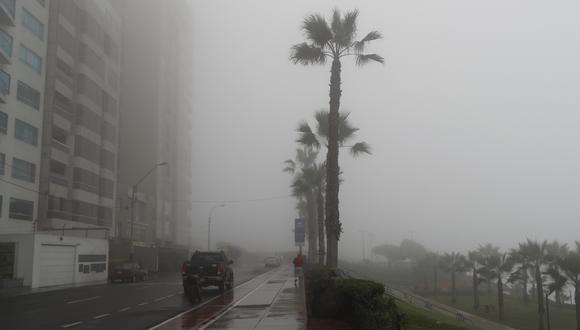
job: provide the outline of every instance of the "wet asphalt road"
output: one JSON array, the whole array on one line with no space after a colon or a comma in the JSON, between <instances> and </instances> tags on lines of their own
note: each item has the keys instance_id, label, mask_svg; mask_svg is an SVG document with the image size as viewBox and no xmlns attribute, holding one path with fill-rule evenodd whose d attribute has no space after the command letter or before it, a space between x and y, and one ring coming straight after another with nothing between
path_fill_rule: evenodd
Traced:
<instances>
[{"instance_id":1,"label":"wet asphalt road","mask_svg":"<svg viewBox=\"0 0 580 330\"><path fill-rule=\"evenodd\" d=\"M146 329L189 309L193 306L182 294L180 273L161 274L157 278L138 283L114 284L107 284L74 288L9 297L0 297L0 329L16 329L20 330L41 329ZM255 266L238 267L234 269L236 285L246 281L266 271L264 267L256 264ZM209 287L204 290L203 300L205 301L219 294L217 288Z\"/></svg>"}]
</instances>

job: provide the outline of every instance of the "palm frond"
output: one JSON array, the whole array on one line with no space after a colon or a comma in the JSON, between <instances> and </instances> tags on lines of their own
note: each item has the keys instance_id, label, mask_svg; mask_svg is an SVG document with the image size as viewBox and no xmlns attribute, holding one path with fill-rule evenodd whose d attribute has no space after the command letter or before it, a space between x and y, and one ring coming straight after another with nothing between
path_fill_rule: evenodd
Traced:
<instances>
[{"instance_id":1,"label":"palm frond","mask_svg":"<svg viewBox=\"0 0 580 330\"><path fill-rule=\"evenodd\" d=\"M372 154L371 151L370 145L369 145L365 142L359 142L350 147L350 152L354 158L364 153L369 154L369 155Z\"/></svg>"},{"instance_id":2,"label":"palm frond","mask_svg":"<svg viewBox=\"0 0 580 330\"><path fill-rule=\"evenodd\" d=\"M366 44L372 41L377 40L382 38L382 36L380 32L375 30L368 33L364 38L359 41L355 41L353 44L353 48L357 54L361 54L364 50L366 46Z\"/></svg>"},{"instance_id":3,"label":"palm frond","mask_svg":"<svg viewBox=\"0 0 580 330\"><path fill-rule=\"evenodd\" d=\"M324 17L318 14L314 14L305 18L303 22L302 28L305 32L308 39L316 46L322 49L324 49L329 41L332 39L332 32L327 22Z\"/></svg>"},{"instance_id":4,"label":"palm frond","mask_svg":"<svg viewBox=\"0 0 580 330\"><path fill-rule=\"evenodd\" d=\"M321 136L327 140L328 138L328 121L329 111L322 109L315 112L315 118L317 126L316 125L316 130L318 135Z\"/></svg>"},{"instance_id":5,"label":"palm frond","mask_svg":"<svg viewBox=\"0 0 580 330\"><path fill-rule=\"evenodd\" d=\"M301 43L295 45L291 47L290 54L290 60L295 64L310 65L321 64L325 64L326 58L323 49L317 46L305 43Z\"/></svg>"},{"instance_id":6,"label":"palm frond","mask_svg":"<svg viewBox=\"0 0 580 330\"><path fill-rule=\"evenodd\" d=\"M356 35L357 27L357 18L359 13L357 9L346 13L344 15L340 20L340 24L333 26L334 39L335 43L341 47L346 48L351 47L351 46ZM334 24L334 18L333 21Z\"/></svg>"},{"instance_id":7,"label":"palm frond","mask_svg":"<svg viewBox=\"0 0 580 330\"><path fill-rule=\"evenodd\" d=\"M372 61L377 62L383 64L385 59L381 56L377 54L359 54L357 55L356 56L356 64L360 66L367 64Z\"/></svg>"},{"instance_id":8,"label":"palm frond","mask_svg":"<svg viewBox=\"0 0 580 330\"><path fill-rule=\"evenodd\" d=\"M348 119L350 113L340 113L339 116L338 140L341 145L345 142L352 138L353 136L359 129L353 126Z\"/></svg>"},{"instance_id":9,"label":"palm frond","mask_svg":"<svg viewBox=\"0 0 580 330\"><path fill-rule=\"evenodd\" d=\"M293 160L289 159L284 161L285 167L283 168L283 172L294 174L296 169L296 164Z\"/></svg>"},{"instance_id":10,"label":"palm frond","mask_svg":"<svg viewBox=\"0 0 580 330\"><path fill-rule=\"evenodd\" d=\"M299 138L295 141L297 142L304 146L317 149L320 148L320 142L319 142L317 137L312 130L306 121L304 121L299 124L297 131L301 134L299 134Z\"/></svg>"}]
</instances>

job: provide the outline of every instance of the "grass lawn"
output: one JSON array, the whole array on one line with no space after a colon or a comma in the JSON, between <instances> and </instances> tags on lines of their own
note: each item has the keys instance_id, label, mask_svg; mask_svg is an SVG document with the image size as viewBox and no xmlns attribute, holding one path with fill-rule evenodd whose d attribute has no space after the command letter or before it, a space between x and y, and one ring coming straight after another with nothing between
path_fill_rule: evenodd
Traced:
<instances>
[{"instance_id":1,"label":"grass lawn","mask_svg":"<svg viewBox=\"0 0 580 330\"><path fill-rule=\"evenodd\" d=\"M504 324L516 329L537 329L538 319L537 308L537 304L532 301L526 305L521 299L505 296L504 305L505 306L504 315L505 320L501 321L498 319L497 304L497 296L492 295L490 296L484 294L480 298L480 307L478 311L473 310L473 296L457 296L457 305L451 305L449 296L443 296L435 299L440 302L480 316L493 321ZM551 329L574 329L576 324L575 321L575 312L572 306L568 306L556 307L555 303L550 303L550 309ZM489 313L485 312L484 305L492 305L496 308ZM434 299L433 297L428 298Z\"/></svg>"},{"instance_id":2,"label":"grass lawn","mask_svg":"<svg viewBox=\"0 0 580 330\"><path fill-rule=\"evenodd\" d=\"M428 311L412 305L403 302L397 301L397 306L400 312L404 313L406 322L402 329L419 330L426 329L441 330L458 330L469 329L462 321L458 321L451 317L435 312Z\"/></svg>"}]
</instances>

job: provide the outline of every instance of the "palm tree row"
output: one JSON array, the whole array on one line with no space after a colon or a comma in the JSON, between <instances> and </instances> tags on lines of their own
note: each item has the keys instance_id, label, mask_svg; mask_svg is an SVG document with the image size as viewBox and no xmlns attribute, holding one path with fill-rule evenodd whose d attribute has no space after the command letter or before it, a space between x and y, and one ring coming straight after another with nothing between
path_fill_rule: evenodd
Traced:
<instances>
[{"instance_id":1,"label":"palm tree row","mask_svg":"<svg viewBox=\"0 0 580 330\"><path fill-rule=\"evenodd\" d=\"M366 54L365 49L370 42L381 38L381 34L377 31L373 31L367 34L361 40L356 41L358 10L349 11L343 15L336 8L329 23L322 15L314 14L306 17L301 26L307 41L291 46L290 59L294 64L311 65L323 65L331 61L330 89L329 94L329 115L325 124L327 128L326 182L325 207L327 242L327 266L337 268L338 258L338 242L342 229L339 217L339 178L340 174L339 165L339 151L340 101L342 93L341 86L341 61L346 57L355 57L357 66L372 62L383 63L383 58L376 54Z\"/></svg>"},{"instance_id":2,"label":"palm tree row","mask_svg":"<svg viewBox=\"0 0 580 330\"><path fill-rule=\"evenodd\" d=\"M317 161L318 153L320 149L328 146L329 137L328 122L329 112L321 110L316 112L314 117L316 124L315 129L311 128L310 124L306 121L301 122L297 129L299 135L297 141L299 147L296 152L295 160L286 160L284 171L294 175L291 186L292 193L298 200L297 208L300 216L306 219L308 240L308 254L309 260L316 260L317 255L319 264L325 264L326 245L331 242L328 223L324 221L324 212L326 177L326 163ZM370 146L365 142L358 142L351 145L347 145L354 137L358 129L348 121L348 114L340 114L339 129L339 146L349 148L351 153L354 157L365 153L370 154ZM326 259L328 265L331 259Z\"/></svg>"},{"instance_id":3,"label":"palm tree row","mask_svg":"<svg viewBox=\"0 0 580 330\"><path fill-rule=\"evenodd\" d=\"M467 257L457 252L445 253L441 255L434 253L428 253L423 260L418 261L418 268L426 277L431 271L434 277L433 294L437 295L437 270L441 269L451 275L451 303L456 304L456 278L458 274L469 272L472 278L473 300L473 307L476 311L480 307L479 300L479 284L486 283L490 286L495 283L497 296L498 316L500 320L504 320L504 288L507 284L511 285L520 284L522 288L522 299L525 303L529 303L530 291L527 286L531 281L532 287L531 293L537 299L538 313L538 329L542 330L546 329L546 306L552 293L557 304L562 304L563 290L568 284L574 287L574 299L576 306L576 329L580 330L580 305L576 303L580 300L580 242L575 242L575 249L570 249L567 245L557 242L535 241L529 239L507 252L501 252L499 247L488 244L479 246L476 250L468 252Z\"/></svg>"}]
</instances>

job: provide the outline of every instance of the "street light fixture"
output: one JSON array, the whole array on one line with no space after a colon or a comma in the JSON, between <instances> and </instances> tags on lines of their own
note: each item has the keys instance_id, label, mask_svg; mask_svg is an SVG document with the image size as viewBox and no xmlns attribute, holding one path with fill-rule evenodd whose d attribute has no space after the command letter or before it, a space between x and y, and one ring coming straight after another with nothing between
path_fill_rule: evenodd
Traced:
<instances>
[{"instance_id":1,"label":"street light fixture","mask_svg":"<svg viewBox=\"0 0 580 330\"><path fill-rule=\"evenodd\" d=\"M225 204L220 204L212 207L210 210L208 218L208 235L207 250L209 251L211 250L210 246L211 248L211 220L213 212L216 208L224 207L227 205Z\"/></svg>"},{"instance_id":2,"label":"street light fixture","mask_svg":"<svg viewBox=\"0 0 580 330\"><path fill-rule=\"evenodd\" d=\"M132 186L131 198L130 219L131 223L130 228L130 244L131 242L130 251L130 255L129 257L130 261L133 261L134 253L134 243L133 239L135 210L136 197L136 193L138 185L143 181L156 169L161 166L164 166L168 164L167 162L163 162L156 164L143 176Z\"/></svg>"}]
</instances>

